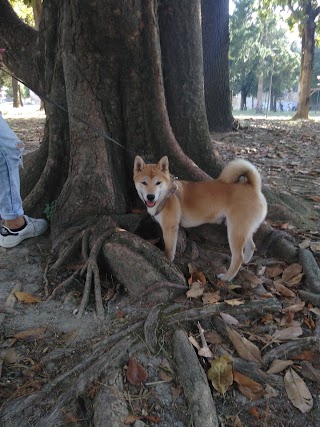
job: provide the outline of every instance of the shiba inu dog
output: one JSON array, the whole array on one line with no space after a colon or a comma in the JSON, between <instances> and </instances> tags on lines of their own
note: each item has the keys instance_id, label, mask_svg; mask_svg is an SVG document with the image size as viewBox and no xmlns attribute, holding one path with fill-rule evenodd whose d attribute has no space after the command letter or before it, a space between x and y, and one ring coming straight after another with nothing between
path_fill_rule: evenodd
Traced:
<instances>
[{"instance_id":1,"label":"shiba inu dog","mask_svg":"<svg viewBox=\"0 0 320 427\"><path fill-rule=\"evenodd\" d=\"M226 220L229 244L232 256L230 266L226 274L218 274L219 278L225 281L231 281L238 272L243 262L248 264L255 250L255 245L252 239L253 234L265 218L267 211L267 204L264 196L261 191L261 177L255 166L246 160L238 159L229 162L221 173L218 179L200 182L192 182L176 180L170 176L168 156L163 156L157 164L146 164L140 156L136 156L134 163L134 182L139 196L146 206L149 214L159 223L162 229L166 255L172 262L175 255L179 225L186 228L195 227L207 223L218 223ZM246 178L240 180L240 176Z\"/></svg>"}]
</instances>

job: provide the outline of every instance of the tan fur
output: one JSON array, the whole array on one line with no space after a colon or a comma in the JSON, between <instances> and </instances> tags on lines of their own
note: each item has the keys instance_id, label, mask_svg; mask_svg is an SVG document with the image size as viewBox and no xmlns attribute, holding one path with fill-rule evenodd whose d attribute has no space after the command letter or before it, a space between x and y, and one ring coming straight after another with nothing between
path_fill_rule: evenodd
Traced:
<instances>
[{"instance_id":1,"label":"tan fur","mask_svg":"<svg viewBox=\"0 0 320 427\"><path fill-rule=\"evenodd\" d=\"M134 182L140 198L146 204L149 214L153 216L162 228L165 245L165 254L172 261L175 255L179 225L188 228L207 223L216 223L226 219L228 234L228 239L232 257L230 266L226 274L219 274L219 278L226 281L231 281L238 272L243 262L248 263L253 255L255 248L252 236L265 218L267 211L267 203L261 191L261 179L257 170L250 162L240 159L235 160L226 165L218 179L201 182L175 181L177 190L165 200L170 189L173 184L169 171L169 162L166 156L162 157L158 164L146 164L141 157L137 156L134 163ZM157 214L157 208L165 199L162 211ZM244 180L239 179L244 176Z\"/></svg>"}]
</instances>

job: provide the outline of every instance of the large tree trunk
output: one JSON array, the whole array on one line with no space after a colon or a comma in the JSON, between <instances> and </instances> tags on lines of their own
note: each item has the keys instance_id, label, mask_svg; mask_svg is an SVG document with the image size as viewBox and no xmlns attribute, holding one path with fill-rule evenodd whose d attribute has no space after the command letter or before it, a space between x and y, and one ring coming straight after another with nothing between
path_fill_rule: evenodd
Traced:
<instances>
[{"instance_id":1,"label":"large tree trunk","mask_svg":"<svg viewBox=\"0 0 320 427\"><path fill-rule=\"evenodd\" d=\"M319 12L312 11L311 4L309 8L306 7L306 18L305 23L302 27L301 32L302 43L301 48L301 61L299 83L299 99L297 113L293 116L293 120L300 119L308 119L311 99L310 95L310 91L313 67L314 60L315 38L315 30L316 26L315 19ZM317 8L318 11L320 8Z\"/></svg>"},{"instance_id":2,"label":"large tree trunk","mask_svg":"<svg viewBox=\"0 0 320 427\"><path fill-rule=\"evenodd\" d=\"M229 131L233 128L234 120L232 113L232 108L229 81L229 61L228 57L229 45L229 0L202 0L202 27L204 75L205 99L208 122L210 131Z\"/></svg>"},{"instance_id":3,"label":"large tree trunk","mask_svg":"<svg viewBox=\"0 0 320 427\"><path fill-rule=\"evenodd\" d=\"M209 136L204 99L203 63L200 13L200 0L193 0L187 3L183 0L165 0L160 2L159 11L159 19L162 63L164 76L165 93L170 122L176 138L184 152L209 174L217 176L220 170L213 153L212 146Z\"/></svg>"},{"instance_id":4,"label":"large tree trunk","mask_svg":"<svg viewBox=\"0 0 320 427\"><path fill-rule=\"evenodd\" d=\"M166 153L171 161L173 172L181 177L204 179L208 177L181 149L172 130L167 113L162 74L160 41L157 20L156 2L138 3L123 3L120 7L117 1L106 1L97 9L94 3L56 0L44 3L43 14L39 33L22 24L5 0L1 0L1 32L8 54L5 59L9 67L32 89L41 96L45 92L48 98L68 110L68 114L57 108L55 104L47 102L46 138L39 151L29 156L23 173L22 188L26 212L42 212L45 204L55 202L55 212L52 218L51 227L53 239L71 225L83 222L83 218L112 213L125 213L130 209L132 197L136 195L132 183L132 169L134 154L145 155L150 160L156 160ZM215 158L209 150L209 137L204 115L198 121L202 140L206 147L209 171ZM188 89L189 98L197 101L196 112L201 95L197 94L199 83ZM123 147L116 146L106 135L121 143ZM190 111L189 105L189 116L182 119L185 125L189 125ZM179 110L176 114L171 107L173 116L181 118ZM198 149L196 145L189 150L195 153ZM21 54L23 50L28 50L28 55Z\"/></svg>"}]
</instances>

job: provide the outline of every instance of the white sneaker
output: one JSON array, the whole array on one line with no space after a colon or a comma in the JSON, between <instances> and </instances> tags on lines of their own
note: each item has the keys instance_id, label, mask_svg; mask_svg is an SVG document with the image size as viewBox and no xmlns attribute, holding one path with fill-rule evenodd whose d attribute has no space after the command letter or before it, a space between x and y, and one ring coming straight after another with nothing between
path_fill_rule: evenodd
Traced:
<instances>
[{"instance_id":1,"label":"white sneaker","mask_svg":"<svg viewBox=\"0 0 320 427\"><path fill-rule=\"evenodd\" d=\"M43 219L35 219L31 218L26 215L24 215L25 220L27 225L23 229L19 231L12 231L7 227L2 225L0 229L0 247L9 248L15 247L17 245L22 241L28 238L34 237L38 236L42 234L47 230L48 226L48 222Z\"/></svg>"}]
</instances>

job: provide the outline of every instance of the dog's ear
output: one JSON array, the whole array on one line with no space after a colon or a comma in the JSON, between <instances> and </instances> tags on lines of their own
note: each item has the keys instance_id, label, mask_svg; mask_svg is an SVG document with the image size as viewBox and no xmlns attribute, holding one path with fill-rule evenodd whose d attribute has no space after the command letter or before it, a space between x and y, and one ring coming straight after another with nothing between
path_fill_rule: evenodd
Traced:
<instances>
[{"instance_id":1,"label":"dog's ear","mask_svg":"<svg viewBox=\"0 0 320 427\"><path fill-rule=\"evenodd\" d=\"M158 167L161 171L165 173L169 171L169 163L168 158L167 156L163 156L158 163Z\"/></svg>"},{"instance_id":2,"label":"dog's ear","mask_svg":"<svg viewBox=\"0 0 320 427\"><path fill-rule=\"evenodd\" d=\"M139 156L137 156L135 157L134 166L134 172L141 172L141 171L145 165L145 163L143 159Z\"/></svg>"}]
</instances>

